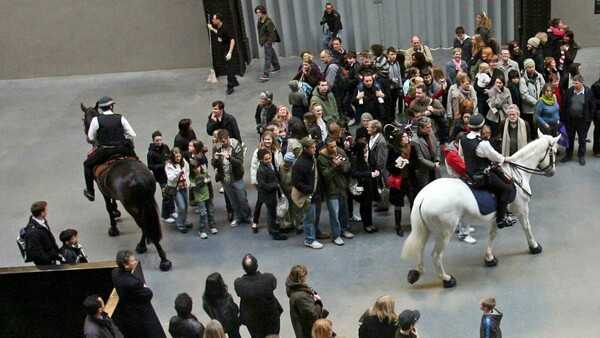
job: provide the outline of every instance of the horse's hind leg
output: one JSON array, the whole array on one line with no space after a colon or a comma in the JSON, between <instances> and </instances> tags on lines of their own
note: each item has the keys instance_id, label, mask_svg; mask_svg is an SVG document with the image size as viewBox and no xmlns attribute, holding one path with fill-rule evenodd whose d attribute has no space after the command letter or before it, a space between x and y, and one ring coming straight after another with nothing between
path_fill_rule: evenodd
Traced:
<instances>
[{"instance_id":1,"label":"horse's hind leg","mask_svg":"<svg viewBox=\"0 0 600 338\"><path fill-rule=\"evenodd\" d=\"M452 232L448 233L444 233L440 235L436 238L436 243L432 252L432 257L435 265L436 271L439 277L442 281L445 288L450 288L456 286L456 280L453 276L446 274L442 263L443 253L448 244L452 234Z\"/></svg>"},{"instance_id":2,"label":"horse's hind leg","mask_svg":"<svg viewBox=\"0 0 600 338\"><path fill-rule=\"evenodd\" d=\"M146 236L144 232L142 232L141 240L140 241L136 246L136 252L142 254L140 253L145 253L147 250L146 240Z\"/></svg>"},{"instance_id":3,"label":"horse's hind leg","mask_svg":"<svg viewBox=\"0 0 600 338\"><path fill-rule=\"evenodd\" d=\"M172 264L170 260L168 260L166 254L159 243L154 243L160 258L161 258L161 262L159 266L162 272L163 271L167 271L171 268Z\"/></svg>"},{"instance_id":4,"label":"horse's hind leg","mask_svg":"<svg viewBox=\"0 0 600 338\"><path fill-rule=\"evenodd\" d=\"M121 217L121 213L118 209L117 201L115 199L111 199L112 211L111 211L113 216L116 218Z\"/></svg>"},{"instance_id":5,"label":"horse's hind leg","mask_svg":"<svg viewBox=\"0 0 600 338\"><path fill-rule=\"evenodd\" d=\"M105 196L103 196L105 201L106 209L109 215L110 223L110 227L108 233L108 235L112 237L117 236L119 235L119 231L117 227L117 223L115 219L115 215L113 211L113 200Z\"/></svg>"}]
</instances>

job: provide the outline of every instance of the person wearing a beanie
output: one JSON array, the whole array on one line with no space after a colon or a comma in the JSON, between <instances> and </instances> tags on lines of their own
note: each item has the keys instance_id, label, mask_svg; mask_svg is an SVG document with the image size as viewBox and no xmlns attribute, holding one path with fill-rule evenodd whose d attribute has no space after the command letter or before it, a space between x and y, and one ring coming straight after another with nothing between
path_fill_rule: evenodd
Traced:
<instances>
[{"instance_id":1,"label":"person wearing a beanie","mask_svg":"<svg viewBox=\"0 0 600 338\"><path fill-rule=\"evenodd\" d=\"M541 74L544 72L544 61L543 48L540 47L541 43L540 39L536 37L533 37L528 40L526 48L527 48L527 53L528 57L534 61L535 65L535 70ZM525 69L527 67L524 65Z\"/></svg>"},{"instance_id":2,"label":"person wearing a beanie","mask_svg":"<svg viewBox=\"0 0 600 338\"><path fill-rule=\"evenodd\" d=\"M527 122L530 128L533 127L535 106L537 103L538 99L542 94L542 88L545 83L543 76L536 69L535 63L530 57L524 61L524 68L521 74L521 77L519 81L519 90L521 97L521 118ZM537 138L537 133L529 129L528 133L533 139Z\"/></svg>"}]
</instances>

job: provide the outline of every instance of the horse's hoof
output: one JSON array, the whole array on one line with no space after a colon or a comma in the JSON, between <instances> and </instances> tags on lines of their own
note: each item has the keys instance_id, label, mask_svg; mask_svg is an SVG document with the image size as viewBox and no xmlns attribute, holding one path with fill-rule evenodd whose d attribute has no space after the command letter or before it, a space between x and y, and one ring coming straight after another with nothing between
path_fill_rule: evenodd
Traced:
<instances>
[{"instance_id":1,"label":"horse's hoof","mask_svg":"<svg viewBox=\"0 0 600 338\"><path fill-rule=\"evenodd\" d=\"M108 235L112 237L118 236L120 232L118 229L119 228L114 227L110 227L108 231Z\"/></svg>"},{"instance_id":2,"label":"horse's hoof","mask_svg":"<svg viewBox=\"0 0 600 338\"><path fill-rule=\"evenodd\" d=\"M538 254L542 252L542 246L538 243L537 242L538 246L534 248L533 247L529 247L530 254Z\"/></svg>"},{"instance_id":3,"label":"horse's hoof","mask_svg":"<svg viewBox=\"0 0 600 338\"><path fill-rule=\"evenodd\" d=\"M136 252L140 254L145 253L147 250L147 246L145 245L139 245L139 243L136 247Z\"/></svg>"},{"instance_id":4,"label":"horse's hoof","mask_svg":"<svg viewBox=\"0 0 600 338\"><path fill-rule=\"evenodd\" d=\"M113 210L112 213L113 217L117 218L121 217L122 214L121 213L119 210Z\"/></svg>"},{"instance_id":5,"label":"horse's hoof","mask_svg":"<svg viewBox=\"0 0 600 338\"><path fill-rule=\"evenodd\" d=\"M407 281L411 284L413 284L419 280L420 276L420 275L419 271L415 270L410 270L407 277Z\"/></svg>"},{"instance_id":6,"label":"horse's hoof","mask_svg":"<svg viewBox=\"0 0 600 338\"><path fill-rule=\"evenodd\" d=\"M166 261L162 261L159 265L160 270L163 271L167 271L171 269L172 265L171 261L169 260L164 260Z\"/></svg>"},{"instance_id":7,"label":"horse's hoof","mask_svg":"<svg viewBox=\"0 0 600 338\"><path fill-rule=\"evenodd\" d=\"M444 288L451 288L456 286L457 282L455 278L451 275L450 276L450 280L446 281L447 280L443 280L443 284Z\"/></svg>"},{"instance_id":8,"label":"horse's hoof","mask_svg":"<svg viewBox=\"0 0 600 338\"><path fill-rule=\"evenodd\" d=\"M497 266L498 262L498 260L495 256L493 259L489 261L485 259L484 258L484 262L486 266L487 267L493 267Z\"/></svg>"}]
</instances>

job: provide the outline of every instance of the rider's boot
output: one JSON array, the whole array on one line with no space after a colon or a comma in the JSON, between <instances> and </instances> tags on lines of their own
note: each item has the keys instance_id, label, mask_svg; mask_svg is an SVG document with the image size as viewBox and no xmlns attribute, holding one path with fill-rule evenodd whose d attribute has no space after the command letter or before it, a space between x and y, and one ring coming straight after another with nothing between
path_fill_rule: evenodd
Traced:
<instances>
[{"instance_id":1,"label":"rider's boot","mask_svg":"<svg viewBox=\"0 0 600 338\"><path fill-rule=\"evenodd\" d=\"M93 202L95 199L95 194L94 189L93 178L88 176L89 175L85 175L85 176L86 189L84 189L83 193L86 198L90 201Z\"/></svg>"}]
</instances>

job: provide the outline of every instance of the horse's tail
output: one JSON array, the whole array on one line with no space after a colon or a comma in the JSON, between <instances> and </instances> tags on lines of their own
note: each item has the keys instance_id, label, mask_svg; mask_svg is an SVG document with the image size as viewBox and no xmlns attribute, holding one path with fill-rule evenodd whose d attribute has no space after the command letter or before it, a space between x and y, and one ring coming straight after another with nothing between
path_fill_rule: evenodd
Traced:
<instances>
[{"instance_id":1,"label":"horse's tail","mask_svg":"<svg viewBox=\"0 0 600 338\"><path fill-rule=\"evenodd\" d=\"M424 222L421 211L421 207L424 199L423 194L417 196L414 202L411 214L411 227L412 229L410 234L404 243L401 256L405 260L415 262L419 264L422 262L423 252L426 243L429 237L430 233Z\"/></svg>"}]
</instances>

